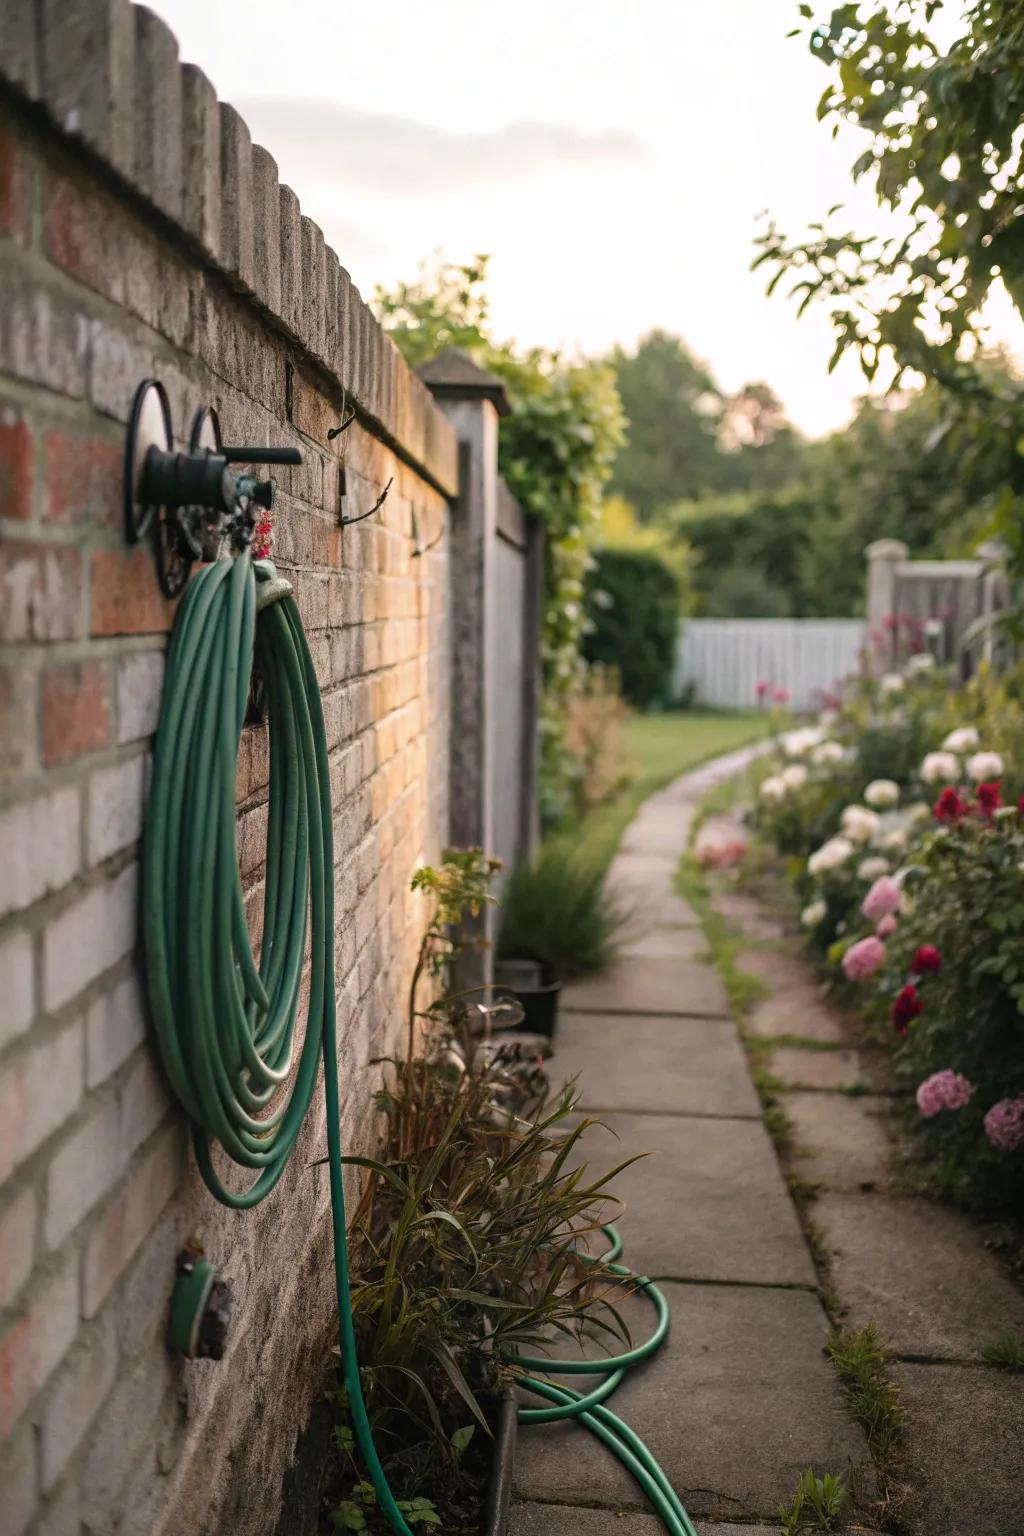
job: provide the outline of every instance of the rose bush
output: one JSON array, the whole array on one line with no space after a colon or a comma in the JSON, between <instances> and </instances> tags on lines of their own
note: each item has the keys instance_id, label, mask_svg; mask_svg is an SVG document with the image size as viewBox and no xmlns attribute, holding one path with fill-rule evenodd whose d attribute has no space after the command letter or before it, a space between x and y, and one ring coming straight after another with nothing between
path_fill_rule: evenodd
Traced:
<instances>
[{"instance_id":1,"label":"rose bush","mask_svg":"<svg viewBox=\"0 0 1024 1536\"><path fill-rule=\"evenodd\" d=\"M965 687L954 687L948 673L911 664L897 686L892 678L856 680L819 723L779 737L776 760L767 764L768 787L751 814L759 832L785 854L802 903L802 922L843 992L893 1047L895 1067L912 1103L916 1133L941 1188L978 1208L1024 1216L1024 800L1024 667L998 680L983 669ZM787 771L797 761L803 774Z\"/></svg>"}]
</instances>

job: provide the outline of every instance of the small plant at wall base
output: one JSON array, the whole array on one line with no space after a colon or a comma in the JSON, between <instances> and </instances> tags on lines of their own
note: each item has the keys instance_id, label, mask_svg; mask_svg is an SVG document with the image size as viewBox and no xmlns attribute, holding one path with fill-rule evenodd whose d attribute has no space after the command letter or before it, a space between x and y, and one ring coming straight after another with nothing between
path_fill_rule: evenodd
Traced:
<instances>
[{"instance_id":1,"label":"small plant at wall base","mask_svg":"<svg viewBox=\"0 0 1024 1536\"><path fill-rule=\"evenodd\" d=\"M545 843L531 860L512 869L503 892L499 922L498 953L501 959L525 959L540 962L552 980L568 980L608 968L617 956L619 937L629 913L605 883L603 865L570 846L567 838L558 836Z\"/></svg>"},{"instance_id":2,"label":"small plant at wall base","mask_svg":"<svg viewBox=\"0 0 1024 1536\"><path fill-rule=\"evenodd\" d=\"M541 519L547 534L542 652L544 691L541 715L540 799L542 816L548 825L565 815L571 804L571 765L565 746L567 704L579 682L584 588L593 540L600 522L602 493L624 434L624 420L612 370L605 365L569 362L556 353L537 348L524 353L491 337L486 293L487 257L479 255L472 263L424 268L416 282L398 285L391 293L378 287L373 301L377 316L410 363L418 365L451 346L461 347L503 380L513 409L500 424L499 464L506 483L527 512Z\"/></svg>"},{"instance_id":3,"label":"small plant at wall base","mask_svg":"<svg viewBox=\"0 0 1024 1536\"><path fill-rule=\"evenodd\" d=\"M364 1395L376 1442L408 1523L416 1530L444 1529L445 1536L477 1536L497 1399L515 1374L508 1357L540 1346L552 1330L578 1338L593 1330L628 1338L615 1307L623 1288L611 1273L578 1253L608 1214L608 1185L619 1169L590 1178L578 1152L594 1121L579 1118L572 1085L527 1114L520 1082L469 1027L474 1004L467 999L444 999L421 1007L416 990L425 977L441 981L454 951L447 928L486 897L492 861L474 850L447 855L444 866L418 871L414 883L434 901L409 1002L409 1029L420 1023L428 1030L423 1055L386 1059L376 1102L386 1127L381 1157L346 1159L370 1174L351 1226L353 1305ZM387 1528L355 1453L343 1391L329 1394L336 1416L335 1451L324 1482L324 1530L386 1532Z\"/></svg>"}]
</instances>

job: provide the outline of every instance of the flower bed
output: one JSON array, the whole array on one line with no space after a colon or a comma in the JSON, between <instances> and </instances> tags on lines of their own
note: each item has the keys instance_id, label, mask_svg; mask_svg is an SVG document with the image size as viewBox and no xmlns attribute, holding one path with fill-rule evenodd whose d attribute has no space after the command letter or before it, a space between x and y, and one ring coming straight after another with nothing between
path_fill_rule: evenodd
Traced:
<instances>
[{"instance_id":1,"label":"flower bed","mask_svg":"<svg viewBox=\"0 0 1024 1536\"><path fill-rule=\"evenodd\" d=\"M895 1070L914 1098L916 1131L938 1185L978 1209L1024 1215L1024 798L1024 672L998 680L984 672L960 690L926 658L912 658L905 671L854 683L841 703L811 724L781 733L752 817L761 835L787 856L809 941L822 955L836 986L893 1047Z\"/></svg>"}]
</instances>

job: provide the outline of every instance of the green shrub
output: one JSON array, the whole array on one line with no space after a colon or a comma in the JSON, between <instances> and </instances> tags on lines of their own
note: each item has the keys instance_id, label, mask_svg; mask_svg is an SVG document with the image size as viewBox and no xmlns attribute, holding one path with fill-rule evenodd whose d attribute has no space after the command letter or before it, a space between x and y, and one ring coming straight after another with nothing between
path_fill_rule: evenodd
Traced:
<instances>
[{"instance_id":1,"label":"green shrub","mask_svg":"<svg viewBox=\"0 0 1024 1536\"><path fill-rule=\"evenodd\" d=\"M587 580L586 609L589 626L583 648L585 659L617 668L624 697L640 709L667 701L670 694L678 625L678 589L676 577L662 559L651 551L616 549L599 549Z\"/></svg>"},{"instance_id":2,"label":"green shrub","mask_svg":"<svg viewBox=\"0 0 1024 1536\"><path fill-rule=\"evenodd\" d=\"M570 846L565 838L556 838L545 843L531 861L520 864L511 871L502 895L499 916L498 955L503 958L531 959L542 963L552 975L565 980L607 968L616 957L619 936L629 913L605 885L603 865Z\"/></svg>"}]
</instances>

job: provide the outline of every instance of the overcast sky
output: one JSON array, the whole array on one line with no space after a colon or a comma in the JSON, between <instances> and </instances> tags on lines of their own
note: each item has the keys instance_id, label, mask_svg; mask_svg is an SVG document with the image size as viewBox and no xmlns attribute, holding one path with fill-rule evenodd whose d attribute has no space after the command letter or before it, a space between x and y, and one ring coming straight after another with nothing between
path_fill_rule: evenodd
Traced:
<instances>
[{"instance_id":1,"label":"overcast sky","mask_svg":"<svg viewBox=\"0 0 1024 1536\"><path fill-rule=\"evenodd\" d=\"M183 58L198 64L245 117L367 298L375 285L413 276L419 260L439 250L455 261L490 252L493 325L500 338L598 352L659 326L680 333L730 391L759 378L775 387L796 424L812 435L843 425L864 385L852 361L827 377L832 334L824 316L810 312L797 322L791 305L764 297L764 276L748 272L758 214L767 207L793 232L840 200L848 203L862 229L879 225L868 191L852 191L847 174L857 140L835 142L815 118L815 105L829 78L800 40L784 36L796 17L795 0L523 0L514 7L488 0L253 0L150 0L178 34Z\"/></svg>"}]
</instances>

